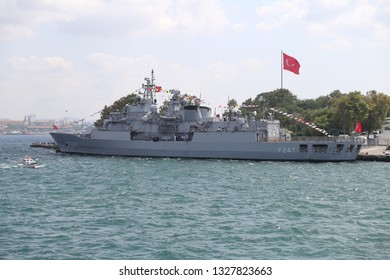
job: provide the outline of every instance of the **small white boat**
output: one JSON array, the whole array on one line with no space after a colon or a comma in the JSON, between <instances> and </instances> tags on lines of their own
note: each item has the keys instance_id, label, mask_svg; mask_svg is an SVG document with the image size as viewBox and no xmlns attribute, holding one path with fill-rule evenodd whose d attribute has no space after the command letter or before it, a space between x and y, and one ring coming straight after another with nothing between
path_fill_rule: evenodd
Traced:
<instances>
[{"instance_id":1,"label":"small white boat","mask_svg":"<svg viewBox=\"0 0 390 280\"><path fill-rule=\"evenodd\" d=\"M40 168L44 166L40 164L30 156L28 155L27 155L23 158L22 163L18 164L19 167L28 168Z\"/></svg>"}]
</instances>

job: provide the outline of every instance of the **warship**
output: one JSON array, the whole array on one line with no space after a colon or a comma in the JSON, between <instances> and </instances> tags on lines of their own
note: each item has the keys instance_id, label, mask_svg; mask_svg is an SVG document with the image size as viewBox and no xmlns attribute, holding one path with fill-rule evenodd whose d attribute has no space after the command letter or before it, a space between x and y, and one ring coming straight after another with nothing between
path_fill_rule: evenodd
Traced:
<instances>
[{"instance_id":1,"label":"warship","mask_svg":"<svg viewBox=\"0 0 390 280\"><path fill-rule=\"evenodd\" d=\"M240 110L225 114L221 117L212 113L210 108L195 102L187 100L181 95L179 90L171 90L172 96L165 114L159 114L155 94L162 88L155 85L155 77L152 69L151 78L145 78L146 82L138 92L136 100L133 104L128 104L121 112L111 112L101 128L94 128L89 133L75 134L54 131L50 134L58 145L58 151L63 153L116 156L189 158L208 159L262 160L269 161L311 161L315 162L334 161L352 161L356 160L363 143L356 137L344 135L336 137L328 135L324 137L293 139L289 131L280 127L280 121L271 116L256 121L256 111L251 112L249 117L244 117Z\"/></svg>"}]
</instances>

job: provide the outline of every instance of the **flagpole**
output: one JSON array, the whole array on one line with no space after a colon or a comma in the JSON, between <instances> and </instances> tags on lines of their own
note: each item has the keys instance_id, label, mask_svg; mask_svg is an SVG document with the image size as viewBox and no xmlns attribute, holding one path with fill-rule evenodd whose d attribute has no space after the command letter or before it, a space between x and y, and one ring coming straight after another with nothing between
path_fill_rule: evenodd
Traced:
<instances>
[{"instance_id":1,"label":"flagpole","mask_svg":"<svg viewBox=\"0 0 390 280\"><path fill-rule=\"evenodd\" d=\"M281 89L283 89L283 52L281 49Z\"/></svg>"}]
</instances>

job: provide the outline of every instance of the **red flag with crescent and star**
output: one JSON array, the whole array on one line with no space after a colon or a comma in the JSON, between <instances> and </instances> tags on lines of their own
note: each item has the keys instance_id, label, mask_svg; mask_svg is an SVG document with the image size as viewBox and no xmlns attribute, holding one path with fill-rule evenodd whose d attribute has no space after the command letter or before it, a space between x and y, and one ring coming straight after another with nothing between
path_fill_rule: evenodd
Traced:
<instances>
[{"instance_id":1,"label":"red flag with crescent and star","mask_svg":"<svg viewBox=\"0 0 390 280\"><path fill-rule=\"evenodd\" d=\"M290 71L298 75L299 75L300 64L299 63L295 58L285 54L284 52L283 55L283 69L286 70Z\"/></svg>"}]
</instances>

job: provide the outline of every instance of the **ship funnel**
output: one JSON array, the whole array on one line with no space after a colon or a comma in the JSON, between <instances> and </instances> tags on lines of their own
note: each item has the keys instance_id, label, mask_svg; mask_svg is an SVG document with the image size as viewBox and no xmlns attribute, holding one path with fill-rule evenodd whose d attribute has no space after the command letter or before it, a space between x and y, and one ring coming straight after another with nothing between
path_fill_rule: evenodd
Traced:
<instances>
[{"instance_id":1,"label":"ship funnel","mask_svg":"<svg viewBox=\"0 0 390 280\"><path fill-rule=\"evenodd\" d=\"M200 106L199 108L201 115L202 119L205 120L206 120L211 117L211 109L208 107L204 106Z\"/></svg>"},{"instance_id":2,"label":"ship funnel","mask_svg":"<svg viewBox=\"0 0 390 280\"><path fill-rule=\"evenodd\" d=\"M194 105L186 105L188 106L184 106L184 117L185 121L199 121L202 119L202 115L200 110L199 107L200 106Z\"/></svg>"}]
</instances>

